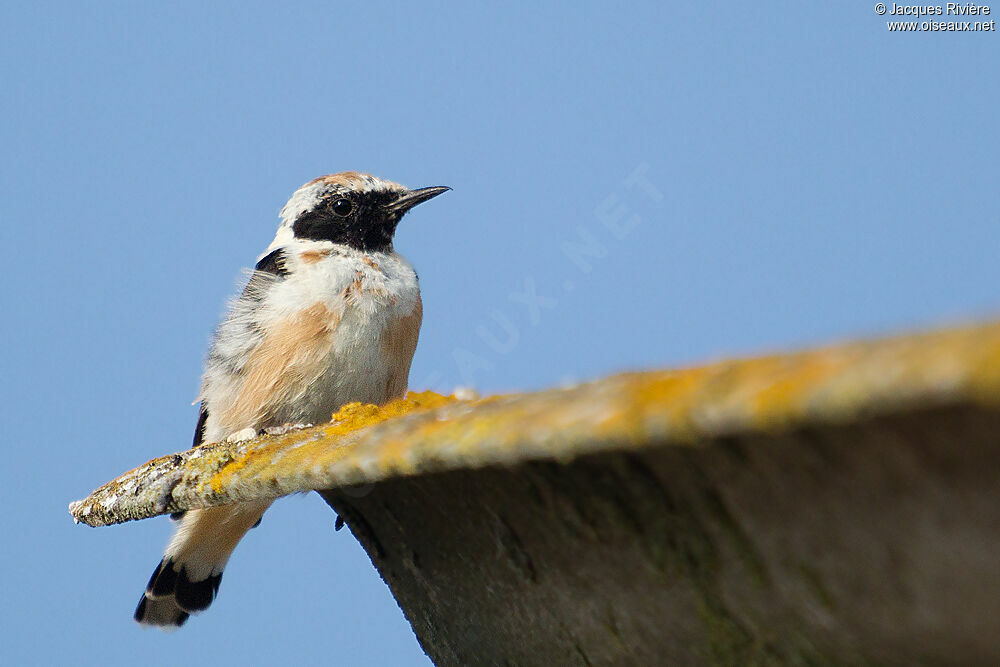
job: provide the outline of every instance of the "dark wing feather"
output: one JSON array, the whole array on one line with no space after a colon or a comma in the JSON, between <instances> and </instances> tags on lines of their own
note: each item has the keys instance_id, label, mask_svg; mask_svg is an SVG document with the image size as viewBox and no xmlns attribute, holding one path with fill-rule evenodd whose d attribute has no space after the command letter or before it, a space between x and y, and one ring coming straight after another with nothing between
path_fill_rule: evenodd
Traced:
<instances>
[{"instance_id":1,"label":"dark wing feather","mask_svg":"<svg viewBox=\"0 0 1000 667\"><path fill-rule=\"evenodd\" d=\"M193 442L193 447L199 446L203 441L208 412L203 401L201 404L199 416L196 426Z\"/></svg>"},{"instance_id":2,"label":"dark wing feather","mask_svg":"<svg viewBox=\"0 0 1000 667\"><path fill-rule=\"evenodd\" d=\"M285 267L285 258L283 250L279 248L273 251L258 261L255 266L255 270L260 272L273 274L279 277L284 277L288 275L288 271Z\"/></svg>"}]
</instances>

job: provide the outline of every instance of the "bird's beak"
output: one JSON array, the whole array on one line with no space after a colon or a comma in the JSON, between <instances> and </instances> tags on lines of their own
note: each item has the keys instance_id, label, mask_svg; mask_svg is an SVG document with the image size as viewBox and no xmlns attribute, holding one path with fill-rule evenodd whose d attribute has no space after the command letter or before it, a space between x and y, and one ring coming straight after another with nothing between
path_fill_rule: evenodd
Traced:
<instances>
[{"instance_id":1,"label":"bird's beak","mask_svg":"<svg viewBox=\"0 0 1000 667\"><path fill-rule=\"evenodd\" d=\"M389 211L403 213L415 206L439 195L451 189L450 187L444 186L431 186L408 191L395 201L387 206Z\"/></svg>"}]
</instances>

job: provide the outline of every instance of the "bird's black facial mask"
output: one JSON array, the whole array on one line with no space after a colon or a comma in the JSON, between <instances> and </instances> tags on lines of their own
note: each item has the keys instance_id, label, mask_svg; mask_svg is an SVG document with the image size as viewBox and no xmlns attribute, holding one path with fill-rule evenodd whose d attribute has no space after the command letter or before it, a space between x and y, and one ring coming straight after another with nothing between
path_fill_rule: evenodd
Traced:
<instances>
[{"instance_id":1,"label":"bird's black facial mask","mask_svg":"<svg viewBox=\"0 0 1000 667\"><path fill-rule=\"evenodd\" d=\"M292 227L295 237L301 239L330 241L364 251L383 251L391 249L395 228L406 210L393 210L390 205L400 199L402 193L392 190L378 190L364 193L335 192L325 197L311 210L305 212L298 217Z\"/></svg>"}]
</instances>

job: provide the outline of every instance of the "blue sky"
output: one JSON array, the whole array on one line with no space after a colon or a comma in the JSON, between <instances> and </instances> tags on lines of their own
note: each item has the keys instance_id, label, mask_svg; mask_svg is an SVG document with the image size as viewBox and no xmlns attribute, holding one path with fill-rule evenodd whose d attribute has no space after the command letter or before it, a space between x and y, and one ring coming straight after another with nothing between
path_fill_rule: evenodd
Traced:
<instances>
[{"instance_id":1,"label":"blue sky","mask_svg":"<svg viewBox=\"0 0 1000 667\"><path fill-rule=\"evenodd\" d=\"M65 504L146 459L189 447L202 356L226 299L272 237L280 207L299 184L325 173L357 168L414 186L449 184L454 190L407 216L395 244L419 269L426 316L411 376L411 388L474 386L484 393L545 387L626 369L661 367L995 316L1000 313L998 181L998 34L891 34L869 3L651 3L622 8L604 2L559 6L345 3L37 3L5 3L1 9L0 232L7 278L2 296L4 444L2 562L7 579L0 643L3 664L330 662L345 664L428 664L404 618L363 552L315 494L281 500L237 550L213 609L170 636L137 628L130 614L170 532L166 518L98 530L72 525Z\"/></svg>"}]
</instances>

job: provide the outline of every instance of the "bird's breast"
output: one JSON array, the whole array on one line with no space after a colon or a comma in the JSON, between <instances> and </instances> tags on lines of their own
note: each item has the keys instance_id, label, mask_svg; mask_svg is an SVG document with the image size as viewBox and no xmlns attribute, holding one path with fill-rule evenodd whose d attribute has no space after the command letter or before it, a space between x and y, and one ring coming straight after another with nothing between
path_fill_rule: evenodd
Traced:
<instances>
[{"instance_id":1,"label":"bird's breast","mask_svg":"<svg viewBox=\"0 0 1000 667\"><path fill-rule=\"evenodd\" d=\"M306 245L295 250L284 248L283 274L262 282L254 292L243 295L218 331L208 359L200 397L208 413L204 434L207 441L215 441L240 431L294 423L320 423L330 419L331 414L347 402L383 403L404 393L421 321L420 295L416 275L405 259L392 253L361 253Z\"/></svg>"},{"instance_id":2,"label":"bird's breast","mask_svg":"<svg viewBox=\"0 0 1000 667\"><path fill-rule=\"evenodd\" d=\"M382 403L404 393L422 316L419 291L416 276L409 264L397 256L378 253L358 255L353 253L347 257L337 255L300 258L303 263L287 280L291 302L298 302L294 312L314 314L315 318L300 325L302 346L290 354L302 360L302 368L290 369L286 381L299 386L289 387L288 397L270 419L275 425L299 421L315 423L328 420L332 412L347 402ZM311 336L320 320L326 321L321 336Z\"/></svg>"}]
</instances>

